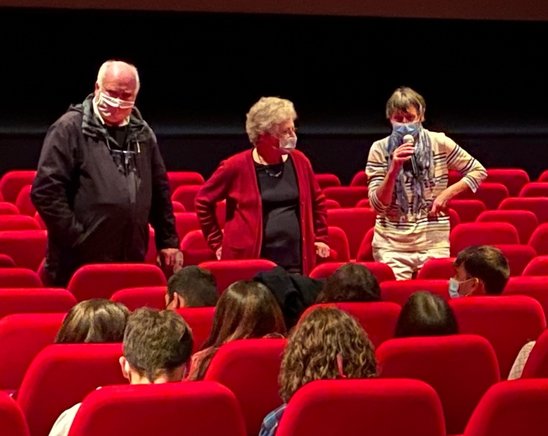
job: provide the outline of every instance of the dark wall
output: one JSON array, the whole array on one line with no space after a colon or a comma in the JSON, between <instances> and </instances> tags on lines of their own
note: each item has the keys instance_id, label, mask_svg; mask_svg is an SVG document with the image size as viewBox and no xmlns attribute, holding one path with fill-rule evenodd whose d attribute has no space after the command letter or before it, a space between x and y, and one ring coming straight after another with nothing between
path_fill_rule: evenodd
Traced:
<instances>
[{"instance_id":1,"label":"dark wall","mask_svg":"<svg viewBox=\"0 0 548 436\"><path fill-rule=\"evenodd\" d=\"M338 172L344 178L362 165L372 140L389 132L384 116L384 103L395 87L404 84L414 87L427 98L427 127L447 132L466 147L476 149L487 166L522 166L535 173L548 161L544 138L548 132L544 99L545 70L541 66L548 37L548 22L525 22L282 15L203 14L176 12L160 12L12 9L0 9L0 33L4 63L0 71L3 87L0 109L1 172L13 167L36 166L39 145L48 125L64 112L69 104L81 101L93 88L98 66L106 59L116 57L134 62L140 70L142 89L137 104L160 137L168 166L173 169L194 168L209 173L222 158L247 145L243 126L247 109L262 95L278 95L294 100L300 119L300 145L310 154L317 170Z\"/></svg>"}]
</instances>

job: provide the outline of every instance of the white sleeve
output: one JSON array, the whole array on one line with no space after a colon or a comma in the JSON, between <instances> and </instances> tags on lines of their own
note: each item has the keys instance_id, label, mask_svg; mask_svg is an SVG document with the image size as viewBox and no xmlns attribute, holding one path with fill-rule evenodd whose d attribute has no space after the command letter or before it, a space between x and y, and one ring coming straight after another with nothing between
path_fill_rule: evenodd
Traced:
<instances>
[{"instance_id":1,"label":"white sleeve","mask_svg":"<svg viewBox=\"0 0 548 436\"><path fill-rule=\"evenodd\" d=\"M64 411L57 419L50 431L49 436L67 436L76 415L82 403L79 403Z\"/></svg>"}]
</instances>

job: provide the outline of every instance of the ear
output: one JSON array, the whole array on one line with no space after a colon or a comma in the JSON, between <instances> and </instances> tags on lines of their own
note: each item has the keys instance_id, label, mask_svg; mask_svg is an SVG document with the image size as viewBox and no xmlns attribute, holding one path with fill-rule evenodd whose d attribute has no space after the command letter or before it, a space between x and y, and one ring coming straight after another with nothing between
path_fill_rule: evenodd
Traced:
<instances>
[{"instance_id":1,"label":"ear","mask_svg":"<svg viewBox=\"0 0 548 436\"><path fill-rule=\"evenodd\" d=\"M123 375L127 380L131 382L131 377L130 368L129 364L127 360L123 355L119 359L120 367L121 365L121 370Z\"/></svg>"},{"instance_id":2,"label":"ear","mask_svg":"<svg viewBox=\"0 0 548 436\"><path fill-rule=\"evenodd\" d=\"M476 277L472 278L474 279L469 295L483 295L485 294L485 290L483 281Z\"/></svg>"},{"instance_id":3,"label":"ear","mask_svg":"<svg viewBox=\"0 0 548 436\"><path fill-rule=\"evenodd\" d=\"M182 307L181 302L184 301L177 292L174 292L171 301L169 299L169 294L166 294L165 298L166 300L166 309L174 310L180 307Z\"/></svg>"}]
</instances>

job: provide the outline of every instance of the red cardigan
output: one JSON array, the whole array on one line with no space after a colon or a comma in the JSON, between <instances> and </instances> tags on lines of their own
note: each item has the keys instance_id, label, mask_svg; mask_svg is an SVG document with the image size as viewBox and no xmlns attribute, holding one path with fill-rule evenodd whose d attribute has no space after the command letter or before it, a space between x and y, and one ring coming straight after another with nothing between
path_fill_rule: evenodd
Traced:
<instances>
[{"instance_id":1,"label":"red cardigan","mask_svg":"<svg viewBox=\"0 0 548 436\"><path fill-rule=\"evenodd\" d=\"M196 210L202 230L210 247L215 251L222 246L222 259L251 259L260 257L262 242L263 219L261 199L254 162L252 156L252 150L245 150L223 161L198 192L195 200ZM325 206L325 198L315 178L310 162L302 152L294 150L289 156L294 166L298 185L299 195L302 247L302 259L303 273L308 274L315 265L316 257L314 242L327 242L327 214ZM226 220L223 234L217 221L215 212L216 204L226 199Z\"/></svg>"}]
</instances>

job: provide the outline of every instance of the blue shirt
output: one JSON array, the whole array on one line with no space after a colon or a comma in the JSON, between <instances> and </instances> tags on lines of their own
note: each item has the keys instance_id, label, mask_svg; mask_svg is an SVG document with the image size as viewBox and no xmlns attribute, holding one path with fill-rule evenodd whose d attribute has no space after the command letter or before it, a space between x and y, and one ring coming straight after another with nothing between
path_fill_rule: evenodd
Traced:
<instances>
[{"instance_id":1,"label":"blue shirt","mask_svg":"<svg viewBox=\"0 0 548 436\"><path fill-rule=\"evenodd\" d=\"M287 404L282 404L282 405L270 412L263 420L259 434L259 436L274 436L277 430L280 421L287 406Z\"/></svg>"}]
</instances>

